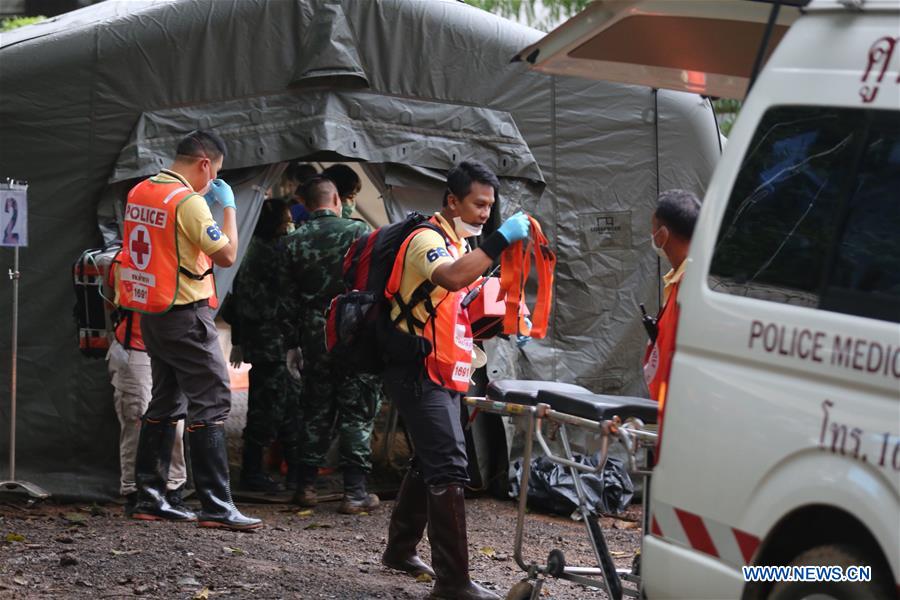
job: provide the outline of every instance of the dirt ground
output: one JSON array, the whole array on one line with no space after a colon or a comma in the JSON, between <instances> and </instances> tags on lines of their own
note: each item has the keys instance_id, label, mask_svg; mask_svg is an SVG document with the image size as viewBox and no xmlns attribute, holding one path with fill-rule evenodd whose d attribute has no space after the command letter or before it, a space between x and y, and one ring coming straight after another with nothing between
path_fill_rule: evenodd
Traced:
<instances>
[{"instance_id":1,"label":"dirt ground","mask_svg":"<svg viewBox=\"0 0 900 600\"><path fill-rule=\"evenodd\" d=\"M337 502L324 503L311 512L301 512L287 504L240 504L245 513L265 519L266 527L250 534L201 529L189 524L149 523L125 519L120 506L33 504L4 495L0 499L0 598L112 598L127 597L205 599L218 598L425 598L433 583L420 582L380 565L392 502L386 502L370 515L351 517L336 513ZM512 558L516 504L487 497L468 500L470 562L472 578L503 596L524 575ZM583 524L564 518L530 513L525 532L525 559L543 563L551 548L563 549L568 564L595 565ZM632 506L622 519L602 519L608 543L619 567L629 566L639 543L640 506ZM570 599L603 597L603 593L565 581L551 580L544 585L544 598ZM422 543L419 552L429 561L428 544Z\"/></svg>"}]
</instances>

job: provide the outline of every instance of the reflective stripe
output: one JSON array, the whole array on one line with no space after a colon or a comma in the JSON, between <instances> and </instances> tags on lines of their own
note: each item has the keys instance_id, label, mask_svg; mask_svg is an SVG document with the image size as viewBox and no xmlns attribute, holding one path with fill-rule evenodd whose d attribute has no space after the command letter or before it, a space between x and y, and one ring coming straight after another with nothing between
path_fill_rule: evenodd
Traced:
<instances>
[{"instance_id":1,"label":"reflective stripe","mask_svg":"<svg viewBox=\"0 0 900 600\"><path fill-rule=\"evenodd\" d=\"M162 203L167 205L175 195L180 193L184 191L191 191L186 187L181 187L176 189L166 196Z\"/></svg>"},{"instance_id":2,"label":"reflective stripe","mask_svg":"<svg viewBox=\"0 0 900 600\"><path fill-rule=\"evenodd\" d=\"M724 563L735 568L751 564L753 556L760 544L760 539L751 534L717 521L697 515L688 511L658 502L653 502L651 508L651 534L718 559Z\"/></svg>"}]
</instances>

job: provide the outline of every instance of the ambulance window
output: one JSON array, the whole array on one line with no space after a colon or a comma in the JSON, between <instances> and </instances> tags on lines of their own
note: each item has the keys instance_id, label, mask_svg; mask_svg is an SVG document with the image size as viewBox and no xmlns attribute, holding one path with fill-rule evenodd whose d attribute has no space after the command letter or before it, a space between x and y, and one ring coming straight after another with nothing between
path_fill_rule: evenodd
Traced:
<instances>
[{"instance_id":1,"label":"ambulance window","mask_svg":"<svg viewBox=\"0 0 900 600\"><path fill-rule=\"evenodd\" d=\"M710 269L709 286L716 291L777 302L812 307L819 306L819 292L841 214L842 198L846 196L848 181L847 166L853 164L860 130L864 130L865 112L826 107L787 106L774 108L764 115L744 158L721 225Z\"/></svg>"},{"instance_id":2,"label":"ambulance window","mask_svg":"<svg viewBox=\"0 0 900 600\"><path fill-rule=\"evenodd\" d=\"M872 111L867 137L853 186L850 190L845 219L838 234L833 266L822 296L821 308L829 310L891 321L900 322L900 113L893 111Z\"/></svg>"}]
</instances>

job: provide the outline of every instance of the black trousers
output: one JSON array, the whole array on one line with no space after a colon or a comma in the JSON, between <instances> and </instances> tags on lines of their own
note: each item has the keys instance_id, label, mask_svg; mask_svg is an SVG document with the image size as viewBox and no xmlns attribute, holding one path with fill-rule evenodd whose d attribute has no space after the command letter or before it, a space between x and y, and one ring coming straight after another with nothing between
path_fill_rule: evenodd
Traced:
<instances>
[{"instance_id":1,"label":"black trousers","mask_svg":"<svg viewBox=\"0 0 900 600\"><path fill-rule=\"evenodd\" d=\"M199 306L169 312L159 315L142 315L141 324L142 334L151 362L152 380L152 398L144 417L154 420L186 420L187 425L220 423L227 419L231 405L231 393L227 369L218 340L217 332L210 307Z\"/></svg>"},{"instance_id":2,"label":"black trousers","mask_svg":"<svg viewBox=\"0 0 900 600\"><path fill-rule=\"evenodd\" d=\"M384 388L391 401L395 404L414 445L415 461L428 485L437 485L468 482L466 445L460 410L461 394L436 385L421 373L421 367L414 369L390 366L384 373Z\"/></svg>"}]
</instances>

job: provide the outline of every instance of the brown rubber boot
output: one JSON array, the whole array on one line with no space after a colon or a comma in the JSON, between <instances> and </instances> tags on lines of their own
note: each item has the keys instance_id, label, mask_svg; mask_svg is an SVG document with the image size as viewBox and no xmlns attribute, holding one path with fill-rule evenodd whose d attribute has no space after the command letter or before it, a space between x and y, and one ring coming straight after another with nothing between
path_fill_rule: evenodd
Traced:
<instances>
[{"instance_id":1,"label":"brown rubber boot","mask_svg":"<svg viewBox=\"0 0 900 600\"><path fill-rule=\"evenodd\" d=\"M392 569L402 571L414 577L426 574L433 578L435 574L431 567L421 560L416 551L417 544L421 541L427 522L427 487L421 473L412 467L406 474L399 489L390 520L387 547L382 557L382 564Z\"/></svg>"},{"instance_id":2,"label":"brown rubber boot","mask_svg":"<svg viewBox=\"0 0 900 600\"><path fill-rule=\"evenodd\" d=\"M432 560L436 577L435 585L429 598L438 599L477 600L499 600L499 596L471 581L469 574L469 557L466 524L464 490L462 484L448 484L428 487L428 530L432 551Z\"/></svg>"}]
</instances>

